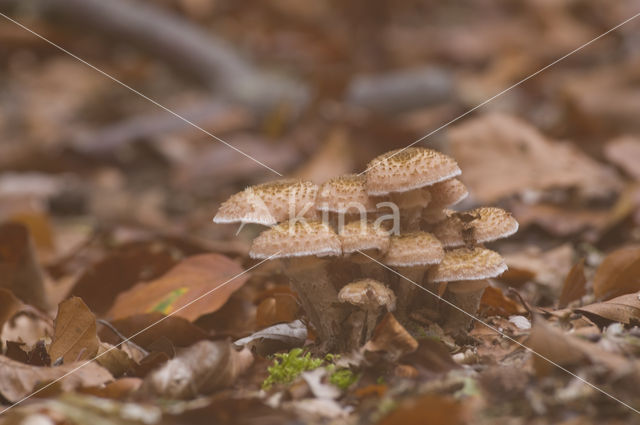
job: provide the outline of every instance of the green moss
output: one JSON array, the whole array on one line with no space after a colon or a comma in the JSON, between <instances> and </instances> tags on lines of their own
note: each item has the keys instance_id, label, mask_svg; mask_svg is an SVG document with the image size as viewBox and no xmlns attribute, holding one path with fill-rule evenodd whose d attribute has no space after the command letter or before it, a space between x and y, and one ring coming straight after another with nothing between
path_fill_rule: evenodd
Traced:
<instances>
[{"instance_id":1,"label":"green moss","mask_svg":"<svg viewBox=\"0 0 640 425\"><path fill-rule=\"evenodd\" d=\"M355 374L349 369L339 369L330 374L329 382L342 390L346 390L348 388L358 380L359 376Z\"/></svg>"},{"instance_id":2,"label":"green moss","mask_svg":"<svg viewBox=\"0 0 640 425\"><path fill-rule=\"evenodd\" d=\"M273 365L267 368L269 375L262 385L263 389L269 389L274 384L283 384L291 382L303 372L315 369L321 366L325 362L321 359L312 358L310 353L303 354L303 350L299 348L295 348L288 353L282 353L276 354Z\"/></svg>"}]
</instances>

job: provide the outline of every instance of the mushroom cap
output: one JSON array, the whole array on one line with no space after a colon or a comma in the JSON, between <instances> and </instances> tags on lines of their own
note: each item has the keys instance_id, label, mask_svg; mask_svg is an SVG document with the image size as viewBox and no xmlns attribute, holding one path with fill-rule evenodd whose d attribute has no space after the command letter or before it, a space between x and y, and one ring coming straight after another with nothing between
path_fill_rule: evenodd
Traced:
<instances>
[{"instance_id":1,"label":"mushroom cap","mask_svg":"<svg viewBox=\"0 0 640 425\"><path fill-rule=\"evenodd\" d=\"M248 223L254 223L266 225L273 225L291 218L289 214L294 213L296 216L303 211L308 211L303 215L308 218L315 214L314 206L318 189L314 183L306 181L293 179L285 179L265 183L249 187L244 190L233 195L221 205L213 220L216 223L233 223L237 222Z\"/></svg>"},{"instance_id":2,"label":"mushroom cap","mask_svg":"<svg viewBox=\"0 0 640 425\"><path fill-rule=\"evenodd\" d=\"M352 282L344 286L339 292L338 297L341 302L347 302L353 305L366 307L367 306L377 308L384 306L389 310L395 310L396 297L392 290L379 281L367 278Z\"/></svg>"},{"instance_id":3,"label":"mushroom cap","mask_svg":"<svg viewBox=\"0 0 640 425\"><path fill-rule=\"evenodd\" d=\"M471 248L460 248L446 252L444 258L441 263L429 269L427 273L427 279L431 282L448 282L466 280L475 280L491 278L498 276L508 269L503 258L497 253L488 249L479 247Z\"/></svg>"},{"instance_id":4,"label":"mushroom cap","mask_svg":"<svg viewBox=\"0 0 640 425\"><path fill-rule=\"evenodd\" d=\"M431 195L431 201L428 208L430 209L435 208L440 208L440 209L452 206L462 201L468 196L469 192L463 183L459 179L453 178L435 184L427 188Z\"/></svg>"},{"instance_id":5,"label":"mushroom cap","mask_svg":"<svg viewBox=\"0 0 640 425\"><path fill-rule=\"evenodd\" d=\"M366 178L366 186L368 194L374 196L384 195L393 192L401 192L416 189L450 179L460 174L461 172L455 160L448 156L437 151L420 147L409 147L388 152L375 158L367 165Z\"/></svg>"},{"instance_id":6,"label":"mushroom cap","mask_svg":"<svg viewBox=\"0 0 640 425\"><path fill-rule=\"evenodd\" d=\"M401 209L419 208L423 208L430 204L431 199L431 195L429 191L424 188L402 192L395 192L390 194L390 199Z\"/></svg>"},{"instance_id":7,"label":"mushroom cap","mask_svg":"<svg viewBox=\"0 0 640 425\"><path fill-rule=\"evenodd\" d=\"M359 251L375 249L383 253L388 250L390 243L390 236L388 231L380 225L362 220L358 220L345 224L338 234L342 244L342 250L344 254L350 254Z\"/></svg>"},{"instance_id":8,"label":"mushroom cap","mask_svg":"<svg viewBox=\"0 0 640 425\"><path fill-rule=\"evenodd\" d=\"M340 240L337 235L329 225L316 221L302 221L294 220L285 222L266 230L254 239L250 251L250 257L258 259L273 258L281 258L311 256L332 256L341 255L341 247Z\"/></svg>"},{"instance_id":9,"label":"mushroom cap","mask_svg":"<svg viewBox=\"0 0 640 425\"><path fill-rule=\"evenodd\" d=\"M453 213L447 218L436 225L434 233L446 248L463 246L469 239L476 243L484 243L507 237L515 233L518 229L518 223L514 217L508 212L502 209L494 207L482 207L466 212Z\"/></svg>"},{"instance_id":10,"label":"mushroom cap","mask_svg":"<svg viewBox=\"0 0 640 425\"><path fill-rule=\"evenodd\" d=\"M364 212L372 212L376 210L375 201L368 196L365 185L366 180L364 176L360 176L353 174L336 177L331 179L322 184L319 189L316 201L316 209L322 211L328 211L338 213L344 213L352 211L357 212L361 207Z\"/></svg>"},{"instance_id":11,"label":"mushroom cap","mask_svg":"<svg viewBox=\"0 0 640 425\"><path fill-rule=\"evenodd\" d=\"M390 245L385 258L383 262L388 265L399 267L407 267L431 265L440 263L445 255L443 247L439 240L433 234L419 231L400 235L395 235L391 237Z\"/></svg>"}]
</instances>

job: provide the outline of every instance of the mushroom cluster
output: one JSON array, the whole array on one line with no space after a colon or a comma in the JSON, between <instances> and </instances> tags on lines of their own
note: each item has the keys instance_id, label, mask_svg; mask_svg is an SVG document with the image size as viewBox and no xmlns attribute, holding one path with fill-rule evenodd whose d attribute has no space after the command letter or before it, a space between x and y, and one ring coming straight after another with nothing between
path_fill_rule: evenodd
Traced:
<instances>
[{"instance_id":1,"label":"mushroom cluster","mask_svg":"<svg viewBox=\"0 0 640 425\"><path fill-rule=\"evenodd\" d=\"M507 269L500 254L483 247L483 243L506 237L517 231L518 223L507 211L489 206L459 213L450 209L469 194L457 177L462 173L453 158L431 149L411 147L381 155L372 160L362 174L336 177L320 185L298 180L281 180L250 187L232 196L222 204L214 219L218 223L257 223L270 227L253 240L250 256L256 259L279 259L324 350L346 350L358 347L370 338L379 319L386 311L394 311L399 320L406 323L416 307L426 309L446 326L460 329L469 326L471 316L477 312L481 295L488 284L487 279L498 276ZM448 300L458 308L439 302L439 298L425 293L417 285Z\"/></svg>"}]
</instances>

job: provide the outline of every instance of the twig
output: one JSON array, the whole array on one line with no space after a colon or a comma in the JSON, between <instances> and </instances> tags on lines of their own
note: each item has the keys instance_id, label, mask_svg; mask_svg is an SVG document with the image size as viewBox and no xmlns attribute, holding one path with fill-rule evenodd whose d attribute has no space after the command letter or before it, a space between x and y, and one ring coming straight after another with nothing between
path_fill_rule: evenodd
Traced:
<instances>
[{"instance_id":1,"label":"twig","mask_svg":"<svg viewBox=\"0 0 640 425\"><path fill-rule=\"evenodd\" d=\"M149 355L149 351L146 350L125 336L120 332L109 322L103 319L97 319L96 321L111 330L114 334L120 338L120 340L130 345L141 352L145 357Z\"/></svg>"}]
</instances>

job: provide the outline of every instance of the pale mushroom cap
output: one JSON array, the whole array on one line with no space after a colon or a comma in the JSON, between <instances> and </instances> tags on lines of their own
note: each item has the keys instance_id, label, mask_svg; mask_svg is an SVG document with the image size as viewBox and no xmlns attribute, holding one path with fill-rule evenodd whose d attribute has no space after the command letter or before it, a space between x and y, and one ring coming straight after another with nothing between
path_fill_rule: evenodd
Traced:
<instances>
[{"instance_id":1,"label":"pale mushroom cap","mask_svg":"<svg viewBox=\"0 0 640 425\"><path fill-rule=\"evenodd\" d=\"M354 174L341 176L331 179L321 185L319 189L316 201L316 209L322 211L328 211L338 213L345 213L372 212L376 210L375 200L371 199L368 195L365 186L366 180L364 176L359 176Z\"/></svg>"},{"instance_id":2,"label":"pale mushroom cap","mask_svg":"<svg viewBox=\"0 0 640 425\"><path fill-rule=\"evenodd\" d=\"M353 305L362 306L368 306L376 308L386 306L388 310L395 310L396 297L392 290L379 281L371 279L362 279L350 283L344 286L339 292L338 297L341 302L347 302Z\"/></svg>"},{"instance_id":3,"label":"pale mushroom cap","mask_svg":"<svg viewBox=\"0 0 640 425\"><path fill-rule=\"evenodd\" d=\"M477 243L484 243L507 237L515 233L518 229L518 223L514 217L508 212L502 209L494 207L482 207L467 212L453 213L446 219L437 224L434 233L446 248L464 246L466 241L471 241Z\"/></svg>"},{"instance_id":4,"label":"pale mushroom cap","mask_svg":"<svg viewBox=\"0 0 640 425\"><path fill-rule=\"evenodd\" d=\"M415 232L405 234L392 236L390 245L385 258L383 262L389 266L404 267L423 266L437 264L442 260L445 254L443 247L439 240L432 234L425 232Z\"/></svg>"},{"instance_id":5,"label":"pale mushroom cap","mask_svg":"<svg viewBox=\"0 0 640 425\"><path fill-rule=\"evenodd\" d=\"M444 208L452 206L460 202L466 198L469 193L466 187L460 180L455 178L437 183L424 189L429 191L431 195L431 201L429 205L429 209L436 208Z\"/></svg>"},{"instance_id":6,"label":"pale mushroom cap","mask_svg":"<svg viewBox=\"0 0 640 425\"><path fill-rule=\"evenodd\" d=\"M221 205L213 221L217 223L233 223L237 222L248 223L254 223L266 225L273 225L291 218L290 214L298 215L304 212L303 216L309 218L315 215L314 206L318 189L317 185L306 181L291 179L270 182L249 187L242 191L233 195Z\"/></svg>"},{"instance_id":7,"label":"pale mushroom cap","mask_svg":"<svg viewBox=\"0 0 640 425\"><path fill-rule=\"evenodd\" d=\"M395 150L376 157L367 165L366 180L367 194L375 196L383 195L393 192L401 192L416 189L450 179L460 174L461 172L455 160L448 156L434 150L418 147L411 147L403 149Z\"/></svg>"},{"instance_id":8,"label":"pale mushroom cap","mask_svg":"<svg viewBox=\"0 0 640 425\"><path fill-rule=\"evenodd\" d=\"M390 237L389 233L386 229L379 225L369 222L358 220L346 224L341 229L339 235L342 245L342 251L346 254L350 254L358 251L371 250L375 249L384 254L388 250L390 243Z\"/></svg>"},{"instance_id":9,"label":"pale mushroom cap","mask_svg":"<svg viewBox=\"0 0 640 425\"><path fill-rule=\"evenodd\" d=\"M250 251L250 257L255 259L312 256L332 256L341 255L341 245L338 237L331 227L326 224L316 221L297 221L284 222L261 233L258 237L254 239Z\"/></svg>"},{"instance_id":10,"label":"pale mushroom cap","mask_svg":"<svg viewBox=\"0 0 640 425\"><path fill-rule=\"evenodd\" d=\"M448 282L466 280L475 280L491 278L498 276L508 269L504 260L499 254L485 248L477 247L472 249L466 248L460 248L446 252L444 258L441 263L429 269L427 277L430 282Z\"/></svg>"}]
</instances>

